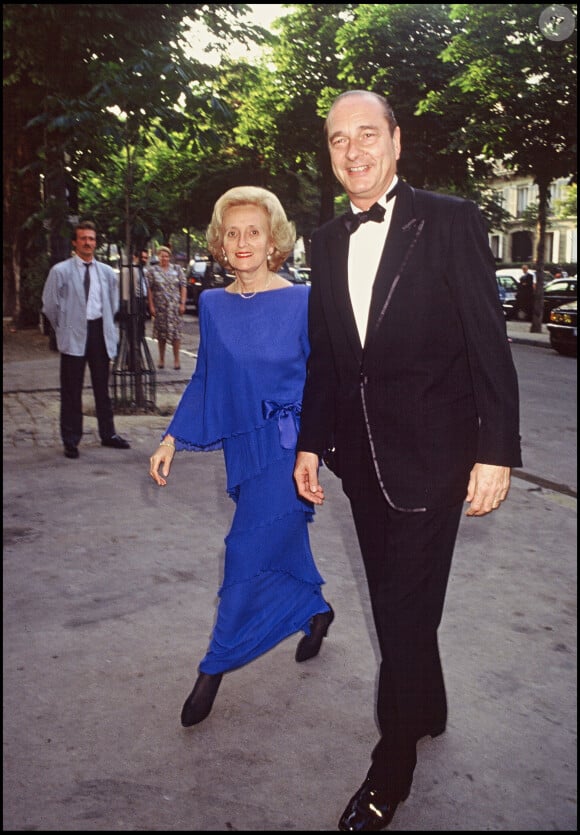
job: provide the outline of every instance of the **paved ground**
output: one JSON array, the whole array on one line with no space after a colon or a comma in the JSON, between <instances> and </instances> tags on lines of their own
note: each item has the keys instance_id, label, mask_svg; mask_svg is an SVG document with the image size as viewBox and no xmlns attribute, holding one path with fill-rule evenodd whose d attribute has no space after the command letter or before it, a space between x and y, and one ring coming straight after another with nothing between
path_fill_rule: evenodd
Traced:
<instances>
[{"instance_id":1,"label":"paved ground","mask_svg":"<svg viewBox=\"0 0 580 835\"><path fill-rule=\"evenodd\" d=\"M225 494L221 453L180 454L167 489L159 490L147 476L148 456L167 423L166 414L116 416L117 429L133 443L128 452L101 448L87 388L85 432L78 462L64 459L58 432L58 355L47 351L45 337L7 332L4 341L4 831L333 831L345 804L364 776L377 733L373 712L377 657L364 579L346 499L332 475L324 480L329 499L312 526L313 549L337 616L318 658L297 666L293 657L297 639L292 637L252 664L225 676L211 717L187 731L178 724L181 706L192 685L212 627L231 503ZM398 810L390 831L576 831L576 501L572 496L515 478L508 502L491 517L462 521L440 637L451 709L447 734L421 743L411 798ZM194 346L184 346L181 374L168 369L158 374L157 406L169 414L194 366ZM529 324L511 323L510 337L547 347L547 334L529 334Z\"/></svg>"}]
</instances>

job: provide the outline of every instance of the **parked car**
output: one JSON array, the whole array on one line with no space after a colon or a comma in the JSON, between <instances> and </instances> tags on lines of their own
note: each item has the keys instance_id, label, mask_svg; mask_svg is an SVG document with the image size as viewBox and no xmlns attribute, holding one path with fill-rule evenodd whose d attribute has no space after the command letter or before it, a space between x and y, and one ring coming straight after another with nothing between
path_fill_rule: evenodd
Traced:
<instances>
[{"instance_id":1,"label":"parked car","mask_svg":"<svg viewBox=\"0 0 580 835\"><path fill-rule=\"evenodd\" d=\"M516 318L518 310L517 302L518 290L518 283L515 278L508 274L496 273L496 277L500 299L505 315L507 319L512 319Z\"/></svg>"},{"instance_id":2,"label":"parked car","mask_svg":"<svg viewBox=\"0 0 580 835\"><path fill-rule=\"evenodd\" d=\"M208 258L199 258L191 261L186 272L187 284L187 305L197 312L200 294L206 289L226 286L235 280L235 276L227 271L216 262Z\"/></svg>"},{"instance_id":3,"label":"parked car","mask_svg":"<svg viewBox=\"0 0 580 835\"><path fill-rule=\"evenodd\" d=\"M505 268L500 268L496 270L496 276L502 275L503 276L507 275L513 278L517 283L523 274L522 268L515 268L507 267ZM528 274L533 276L535 281L535 271L529 268Z\"/></svg>"},{"instance_id":4,"label":"parked car","mask_svg":"<svg viewBox=\"0 0 580 835\"><path fill-rule=\"evenodd\" d=\"M554 309L562 305L577 299L577 276L572 277L555 279L544 285L544 299L543 322L548 322L550 318L550 312Z\"/></svg>"},{"instance_id":5,"label":"parked car","mask_svg":"<svg viewBox=\"0 0 580 835\"><path fill-rule=\"evenodd\" d=\"M287 261L285 261L278 270L277 274L286 279L290 281L295 282L295 268Z\"/></svg>"},{"instance_id":6,"label":"parked car","mask_svg":"<svg viewBox=\"0 0 580 835\"><path fill-rule=\"evenodd\" d=\"M300 266L294 268L294 274L296 279L302 283L311 284L311 267Z\"/></svg>"},{"instance_id":7,"label":"parked car","mask_svg":"<svg viewBox=\"0 0 580 835\"><path fill-rule=\"evenodd\" d=\"M576 300L557 307L551 310L547 327L549 334L551 347L560 353L571 356L577 356L577 300Z\"/></svg>"}]
</instances>

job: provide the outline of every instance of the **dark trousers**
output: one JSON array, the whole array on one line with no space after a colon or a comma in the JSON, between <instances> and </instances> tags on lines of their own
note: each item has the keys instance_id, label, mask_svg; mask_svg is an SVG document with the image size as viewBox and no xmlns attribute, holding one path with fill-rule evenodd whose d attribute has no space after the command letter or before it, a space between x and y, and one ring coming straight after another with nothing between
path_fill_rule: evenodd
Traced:
<instances>
[{"instance_id":1,"label":"dark trousers","mask_svg":"<svg viewBox=\"0 0 580 835\"><path fill-rule=\"evenodd\" d=\"M107 439L115 434L113 408L109 393L109 377L110 361L104 340L102 319L88 320L88 330L86 347L84 356L61 354L60 375L61 410L60 415L61 437L66 446L77 446L82 438L83 423L82 408L82 392L86 365L88 362L95 402L99 433L101 440Z\"/></svg>"},{"instance_id":2,"label":"dark trousers","mask_svg":"<svg viewBox=\"0 0 580 835\"><path fill-rule=\"evenodd\" d=\"M380 489L369 454L362 464L367 470L361 482L367 486L350 500L365 569L381 656L377 708L381 738L373 752L369 777L394 800L404 796L411 783L416 761L416 742L431 731L443 731L447 717L447 703L437 635L442 615L447 584L463 503L452 507L422 512L405 512L394 510L386 501Z\"/></svg>"}]
</instances>

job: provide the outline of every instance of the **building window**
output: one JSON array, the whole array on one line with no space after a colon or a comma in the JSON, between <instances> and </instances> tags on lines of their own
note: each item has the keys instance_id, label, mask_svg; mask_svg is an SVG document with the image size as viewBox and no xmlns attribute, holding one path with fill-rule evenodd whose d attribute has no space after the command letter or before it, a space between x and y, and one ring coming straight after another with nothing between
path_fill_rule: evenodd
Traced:
<instances>
[{"instance_id":1,"label":"building window","mask_svg":"<svg viewBox=\"0 0 580 835\"><path fill-rule=\"evenodd\" d=\"M493 255L496 260L498 260L502 258L501 249L501 237L498 235L490 235L490 247Z\"/></svg>"},{"instance_id":2,"label":"building window","mask_svg":"<svg viewBox=\"0 0 580 835\"><path fill-rule=\"evenodd\" d=\"M517 186L517 204L516 211L517 217L521 217L524 213L529 204L530 196L530 190L529 186Z\"/></svg>"}]
</instances>

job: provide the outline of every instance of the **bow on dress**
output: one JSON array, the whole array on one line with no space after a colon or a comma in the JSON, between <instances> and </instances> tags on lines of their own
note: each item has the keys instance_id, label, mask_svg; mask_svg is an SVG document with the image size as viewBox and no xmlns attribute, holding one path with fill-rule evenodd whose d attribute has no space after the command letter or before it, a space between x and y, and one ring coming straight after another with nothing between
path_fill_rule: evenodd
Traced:
<instances>
[{"instance_id":1,"label":"bow on dress","mask_svg":"<svg viewBox=\"0 0 580 835\"><path fill-rule=\"evenodd\" d=\"M302 405L300 401L287 404L280 404L274 401L268 400L264 400L262 404L263 415L265 419L276 419L278 424L281 446L286 449L294 449L297 443Z\"/></svg>"}]
</instances>

